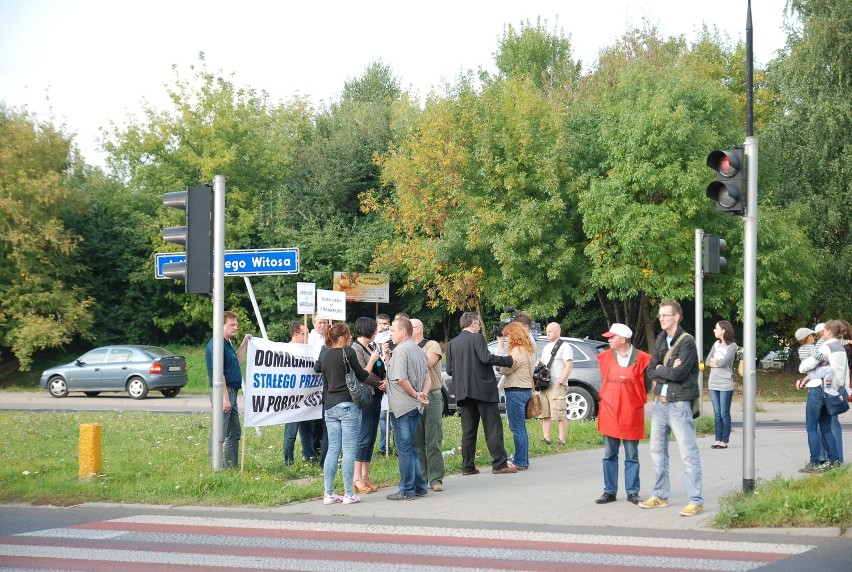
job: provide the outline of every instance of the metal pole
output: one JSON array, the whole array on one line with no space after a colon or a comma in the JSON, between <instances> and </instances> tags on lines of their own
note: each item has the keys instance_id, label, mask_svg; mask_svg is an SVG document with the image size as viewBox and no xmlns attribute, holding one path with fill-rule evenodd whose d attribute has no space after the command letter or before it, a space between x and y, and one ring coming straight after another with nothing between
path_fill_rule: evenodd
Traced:
<instances>
[{"instance_id":1,"label":"metal pole","mask_svg":"<svg viewBox=\"0 0 852 572\"><path fill-rule=\"evenodd\" d=\"M744 366L743 391L743 491L747 493L753 491L755 478L755 427L756 405L756 303L757 229L758 161L758 143L756 137L748 136L743 147L746 159L747 197L746 215L744 219L744 265L743 328Z\"/></svg>"},{"instance_id":2,"label":"metal pole","mask_svg":"<svg viewBox=\"0 0 852 572\"><path fill-rule=\"evenodd\" d=\"M224 413L223 408L224 380L223 376L224 356L224 261L225 239L225 199L226 189L224 176L218 175L214 177L213 250L213 372L212 376L213 380L211 408L212 412L211 419L211 462L213 471L221 471L223 464L223 425Z\"/></svg>"},{"instance_id":3,"label":"metal pole","mask_svg":"<svg viewBox=\"0 0 852 572\"><path fill-rule=\"evenodd\" d=\"M703 361L703 269L702 258L703 240L704 234L702 229L695 229L695 336L698 364L699 362L699 411L702 416L703 414L704 403L703 398L704 374L705 365Z\"/></svg>"},{"instance_id":4,"label":"metal pole","mask_svg":"<svg viewBox=\"0 0 852 572\"><path fill-rule=\"evenodd\" d=\"M758 163L758 147L757 140L753 135L753 30L751 8L751 0L748 1L746 32L746 109L746 138L744 146L744 152L746 160L746 211L744 221L744 242L743 353L744 364L743 389L743 490L747 494L754 490L755 478L756 379L756 286Z\"/></svg>"}]
</instances>

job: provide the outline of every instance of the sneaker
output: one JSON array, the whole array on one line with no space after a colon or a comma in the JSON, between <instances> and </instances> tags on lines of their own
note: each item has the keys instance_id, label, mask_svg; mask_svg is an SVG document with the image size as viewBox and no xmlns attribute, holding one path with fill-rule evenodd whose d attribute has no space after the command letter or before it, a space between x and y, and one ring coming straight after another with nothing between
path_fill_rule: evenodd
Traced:
<instances>
[{"instance_id":1,"label":"sneaker","mask_svg":"<svg viewBox=\"0 0 852 572\"><path fill-rule=\"evenodd\" d=\"M642 508L662 508L670 506L666 501L655 496L651 496L650 498L644 501L638 503L638 506Z\"/></svg>"},{"instance_id":2,"label":"sneaker","mask_svg":"<svg viewBox=\"0 0 852 572\"><path fill-rule=\"evenodd\" d=\"M698 505L690 503L685 507L678 513L682 516L696 516L704 511L704 507L702 505Z\"/></svg>"},{"instance_id":3,"label":"sneaker","mask_svg":"<svg viewBox=\"0 0 852 572\"><path fill-rule=\"evenodd\" d=\"M324 505L329 505L343 502L344 499L338 495L334 493L330 494L325 494L323 499Z\"/></svg>"},{"instance_id":4,"label":"sneaker","mask_svg":"<svg viewBox=\"0 0 852 572\"><path fill-rule=\"evenodd\" d=\"M820 473L824 472L825 468L823 464L809 463L803 467L798 471L801 473Z\"/></svg>"},{"instance_id":5,"label":"sneaker","mask_svg":"<svg viewBox=\"0 0 852 572\"><path fill-rule=\"evenodd\" d=\"M354 494L345 494L342 499L342 503L345 504L352 504L359 503L360 501L360 497L356 494L352 493Z\"/></svg>"},{"instance_id":6,"label":"sneaker","mask_svg":"<svg viewBox=\"0 0 852 572\"><path fill-rule=\"evenodd\" d=\"M419 490L415 491L415 496L418 497L423 497L427 495L428 494L428 490L424 489L425 490Z\"/></svg>"},{"instance_id":7,"label":"sneaker","mask_svg":"<svg viewBox=\"0 0 852 572\"><path fill-rule=\"evenodd\" d=\"M636 493L631 493L627 495L627 500L632 503L636 505L638 505L641 500L640 496Z\"/></svg>"},{"instance_id":8,"label":"sneaker","mask_svg":"<svg viewBox=\"0 0 852 572\"><path fill-rule=\"evenodd\" d=\"M434 491L439 492L444 490L443 484L440 482L436 482L431 485L431 489Z\"/></svg>"},{"instance_id":9,"label":"sneaker","mask_svg":"<svg viewBox=\"0 0 852 572\"><path fill-rule=\"evenodd\" d=\"M559 441L558 439L558 445L562 446L566 446L567 445L566 441L560 439Z\"/></svg>"},{"instance_id":10,"label":"sneaker","mask_svg":"<svg viewBox=\"0 0 852 572\"><path fill-rule=\"evenodd\" d=\"M410 501L415 499L415 495L408 496L402 494L398 492L388 495L386 498L393 501Z\"/></svg>"}]
</instances>

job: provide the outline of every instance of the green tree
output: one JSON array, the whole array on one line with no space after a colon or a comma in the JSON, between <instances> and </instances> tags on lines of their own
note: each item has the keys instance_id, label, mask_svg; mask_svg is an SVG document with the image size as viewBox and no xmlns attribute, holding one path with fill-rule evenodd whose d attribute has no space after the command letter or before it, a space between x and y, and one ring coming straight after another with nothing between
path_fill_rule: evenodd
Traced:
<instances>
[{"instance_id":1,"label":"green tree","mask_svg":"<svg viewBox=\"0 0 852 572\"><path fill-rule=\"evenodd\" d=\"M373 157L386 151L392 140L391 122L393 106L403 95L390 67L380 62L372 62L358 78L347 80L338 99L314 115L312 125L296 143L292 167L284 176L282 185L264 206L263 218L277 222L263 226L263 236L268 243L285 246L296 245L300 246L301 270L298 281L315 282L319 288L331 288L334 271L365 271L370 267L372 250L387 232L387 227L377 215L360 212L359 196L379 185L379 169ZM258 290L274 309L273 314L283 322L295 312L295 278L277 277L264 280ZM350 304L348 310L353 318L362 313L374 312L374 308ZM410 300L404 302L395 297L391 301L395 308L413 310Z\"/></svg>"},{"instance_id":2,"label":"green tree","mask_svg":"<svg viewBox=\"0 0 852 572\"><path fill-rule=\"evenodd\" d=\"M848 207L852 180L852 60L849 56L852 33L852 3L848 0L791 0L788 7L802 20L789 29L786 52L771 64L769 69L771 80L775 82L779 105L761 140L761 178L769 200L778 205L806 206L806 227L809 238L821 250L819 269L820 296L814 299L801 298L800 303L812 313L808 318L852 317L852 300L847 291L852 278L852 216ZM788 263L798 264L798 259Z\"/></svg>"},{"instance_id":3,"label":"green tree","mask_svg":"<svg viewBox=\"0 0 852 572\"><path fill-rule=\"evenodd\" d=\"M68 183L73 171L81 168L81 162L69 136L52 124L40 122L25 111L13 110L0 103L0 138L3 142L0 152L0 264L0 347L11 348L24 371L30 368L33 354L38 350L57 347L70 342L77 337L88 337L92 323L91 300L75 282L84 269L74 258L81 238L69 231L64 220L68 213L83 206L82 195Z\"/></svg>"},{"instance_id":4,"label":"green tree","mask_svg":"<svg viewBox=\"0 0 852 572\"><path fill-rule=\"evenodd\" d=\"M380 162L386 187L394 190L392 197L384 203L367 198L366 208L382 208L385 220L394 227L395 235L381 244L375 258L380 266L405 269L407 288L426 291L432 306L444 306L451 312L466 308L492 312L505 305L517 306L537 315L555 315L572 296L579 264L577 244L580 228L573 196L565 183L571 180L571 170L565 160L566 134L562 129L562 90L554 90L541 81L544 68L562 78L574 74L567 41L539 28L508 29L496 58L501 71L495 78L485 77L481 91L474 89L471 77L463 77L443 97L433 96L415 121L408 120L415 115L405 108L399 113L406 133Z\"/></svg>"},{"instance_id":5,"label":"green tree","mask_svg":"<svg viewBox=\"0 0 852 572\"><path fill-rule=\"evenodd\" d=\"M698 43L700 53L711 55L707 66L696 65L696 56L681 40L662 40L652 31L634 31L625 36L621 44L605 55L598 70L581 88L586 113L593 117L580 124L597 128L584 131L593 157L587 188L581 193L580 209L588 242L585 252L591 263L590 284L605 307L610 300L623 302L623 316L630 319L650 347L654 337L654 324L650 313L651 305L664 297L690 301L694 296L694 228L723 236L731 245L729 270L706 283L704 306L731 318L737 315L742 293L742 219L717 214L703 192L712 176L704 161L709 149L724 148L742 139L743 112L725 71L733 68L724 62L731 57L722 50L709 50L705 39ZM807 242L786 243L786 237L802 237L797 225L800 219L784 211L762 211L759 219L761 242L758 312L763 320L774 320L797 308L796 293L808 296L814 285L807 275L808 259L792 272L784 257L795 254L794 246L808 252Z\"/></svg>"},{"instance_id":6,"label":"green tree","mask_svg":"<svg viewBox=\"0 0 852 572\"><path fill-rule=\"evenodd\" d=\"M140 211L135 219L147 235L149 248L147 255L137 260L130 281L137 283L147 281L154 285L152 273L154 253L172 250L161 238L161 227L183 224L182 214L162 206L162 193L211 182L217 174L225 175L227 182L226 219L226 250L266 247L262 229L279 222L262 216L263 204L274 199L284 186L298 141L310 130L311 120L310 108L301 98L282 103L272 103L266 94L249 88L237 88L230 79L211 73L202 65L189 80L177 75L174 85L169 88L173 110L158 110L146 105L144 121L132 121L125 127L114 127L104 146L109 153L108 164L124 184ZM155 294L143 310L171 340L201 341L210 331L210 302L204 297L183 294L183 285L167 280L152 286ZM249 307L240 283L228 280L226 284L226 306L230 308Z\"/></svg>"}]
</instances>

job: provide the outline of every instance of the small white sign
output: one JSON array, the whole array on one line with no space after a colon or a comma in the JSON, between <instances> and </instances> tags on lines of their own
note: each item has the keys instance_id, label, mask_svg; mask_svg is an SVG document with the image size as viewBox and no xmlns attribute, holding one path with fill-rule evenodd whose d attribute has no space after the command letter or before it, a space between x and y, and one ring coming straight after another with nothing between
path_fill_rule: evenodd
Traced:
<instances>
[{"instance_id":1,"label":"small white sign","mask_svg":"<svg viewBox=\"0 0 852 572\"><path fill-rule=\"evenodd\" d=\"M297 314L303 314L312 315L315 311L315 306L316 292L315 283L297 282Z\"/></svg>"},{"instance_id":2,"label":"small white sign","mask_svg":"<svg viewBox=\"0 0 852 572\"><path fill-rule=\"evenodd\" d=\"M345 320L345 316L346 296L345 292L341 292L329 290L317 290L317 313L318 317L334 320Z\"/></svg>"}]
</instances>

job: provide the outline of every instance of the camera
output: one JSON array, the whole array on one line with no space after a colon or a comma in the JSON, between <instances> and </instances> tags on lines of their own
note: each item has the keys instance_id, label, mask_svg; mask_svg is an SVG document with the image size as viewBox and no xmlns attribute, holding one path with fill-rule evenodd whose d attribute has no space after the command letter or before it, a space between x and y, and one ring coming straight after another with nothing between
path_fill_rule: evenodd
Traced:
<instances>
[{"instance_id":1,"label":"camera","mask_svg":"<svg viewBox=\"0 0 852 572\"><path fill-rule=\"evenodd\" d=\"M491 334L496 337L502 336L502 332L505 326L515 320L515 307L505 307L499 322L491 326Z\"/></svg>"}]
</instances>

